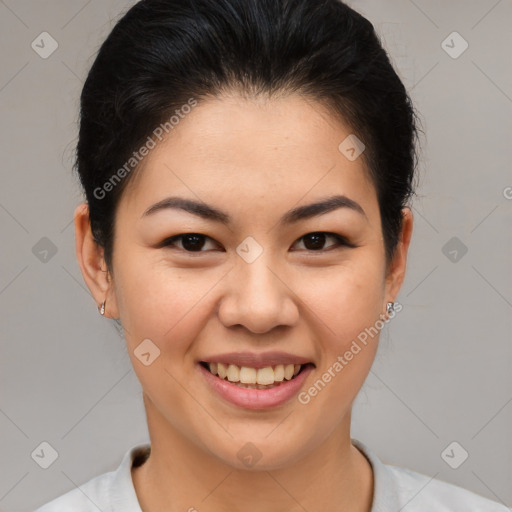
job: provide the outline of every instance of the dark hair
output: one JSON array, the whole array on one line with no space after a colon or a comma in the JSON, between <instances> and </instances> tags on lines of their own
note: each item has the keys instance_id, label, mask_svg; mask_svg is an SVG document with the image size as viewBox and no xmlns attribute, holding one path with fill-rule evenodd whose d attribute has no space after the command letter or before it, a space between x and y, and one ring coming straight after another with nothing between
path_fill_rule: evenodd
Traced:
<instances>
[{"instance_id":1,"label":"dark hair","mask_svg":"<svg viewBox=\"0 0 512 512\"><path fill-rule=\"evenodd\" d=\"M86 79L81 96L80 126L75 165L89 205L91 229L96 242L103 248L106 265L111 271L116 207L123 190L140 166L128 174L126 163L155 131L155 127L167 122L174 113L193 99L198 102L226 91L236 91L247 96L298 93L318 101L346 123L366 147L363 155L368 175L377 190L387 262L391 259L397 244L402 224L402 209L414 193L413 180L416 166L417 118L411 101L372 25L368 20L339 0L142 0L129 9L117 23L102 45Z\"/></svg>"}]
</instances>

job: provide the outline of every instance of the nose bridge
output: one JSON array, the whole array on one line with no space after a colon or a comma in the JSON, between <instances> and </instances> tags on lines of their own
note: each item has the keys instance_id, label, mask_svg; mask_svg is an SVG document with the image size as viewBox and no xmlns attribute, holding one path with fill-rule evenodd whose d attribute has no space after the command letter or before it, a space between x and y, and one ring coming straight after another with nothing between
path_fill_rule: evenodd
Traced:
<instances>
[{"instance_id":1,"label":"nose bridge","mask_svg":"<svg viewBox=\"0 0 512 512\"><path fill-rule=\"evenodd\" d=\"M279 277L279 271L273 268L278 266L271 256L270 251L263 251L255 260L250 262L242 257L238 259L233 270L229 284L228 292L219 311L222 313L221 319L227 327L240 324L252 331L261 333L268 331L278 325L291 325L297 320L298 312L291 293L288 288Z\"/></svg>"},{"instance_id":2,"label":"nose bridge","mask_svg":"<svg viewBox=\"0 0 512 512\"><path fill-rule=\"evenodd\" d=\"M272 262L269 256L263 254L252 263L241 262L239 266L242 284L241 290L242 294L246 295L252 304L262 306L267 303L270 307L272 302L280 299L283 292L282 288L282 284L275 274L275 270L271 270L272 266Z\"/></svg>"}]
</instances>

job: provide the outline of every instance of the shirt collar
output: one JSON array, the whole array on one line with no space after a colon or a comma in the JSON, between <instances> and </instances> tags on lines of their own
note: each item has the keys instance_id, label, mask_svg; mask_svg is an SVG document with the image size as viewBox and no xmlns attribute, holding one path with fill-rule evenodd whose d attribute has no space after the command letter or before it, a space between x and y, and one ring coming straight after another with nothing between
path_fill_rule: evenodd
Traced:
<instances>
[{"instance_id":1,"label":"shirt collar","mask_svg":"<svg viewBox=\"0 0 512 512\"><path fill-rule=\"evenodd\" d=\"M372 467L374 479L374 488L371 512L379 512L391 510L399 510L400 506L399 499L396 490L396 484L390 470L367 445L356 439L352 438L352 443L367 459Z\"/></svg>"},{"instance_id":2,"label":"shirt collar","mask_svg":"<svg viewBox=\"0 0 512 512\"><path fill-rule=\"evenodd\" d=\"M112 512L142 512L135 490L132 478L131 471L132 465L139 465L149 456L150 450L150 443L134 446L125 453L119 466L115 472L114 477L110 491L110 499Z\"/></svg>"},{"instance_id":3,"label":"shirt collar","mask_svg":"<svg viewBox=\"0 0 512 512\"><path fill-rule=\"evenodd\" d=\"M138 445L128 450L125 454L114 475L113 484L110 491L110 499L113 512L142 512L134 487L131 472L132 465L141 465L150 454L150 443ZM367 445L352 437L351 442L366 458L372 467L374 484L371 512L379 512L399 509L399 503L392 474L389 469Z\"/></svg>"}]
</instances>

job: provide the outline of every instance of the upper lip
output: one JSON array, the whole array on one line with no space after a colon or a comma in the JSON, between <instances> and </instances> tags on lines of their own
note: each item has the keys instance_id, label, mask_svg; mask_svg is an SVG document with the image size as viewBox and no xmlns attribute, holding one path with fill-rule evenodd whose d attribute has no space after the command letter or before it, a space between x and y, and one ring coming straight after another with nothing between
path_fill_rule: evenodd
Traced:
<instances>
[{"instance_id":1,"label":"upper lip","mask_svg":"<svg viewBox=\"0 0 512 512\"><path fill-rule=\"evenodd\" d=\"M313 363L310 359L292 354L283 352L272 351L272 352L257 353L251 352L237 352L214 355L206 357L200 361L227 364L232 364L241 367L243 366L257 369L281 364L285 365L290 364L301 364Z\"/></svg>"}]
</instances>

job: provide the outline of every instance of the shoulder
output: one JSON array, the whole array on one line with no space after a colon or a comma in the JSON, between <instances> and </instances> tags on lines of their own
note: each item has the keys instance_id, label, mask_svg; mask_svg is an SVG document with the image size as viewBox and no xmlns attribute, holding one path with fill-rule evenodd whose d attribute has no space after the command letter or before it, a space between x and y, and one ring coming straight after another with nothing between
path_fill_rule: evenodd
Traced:
<instances>
[{"instance_id":1,"label":"shoulder","mask_svg":"<svg viewBox=\"0 0 512 512\"><path fill-rule=\"evenodd\" d=\"M73 510L73 512L96 512L99 510L109 510L105 507L108 494L108 490L111 484L113 472L109 472L100 475L93 478L76 488L58 497L38 508L35 512L61 512L64 510Z\"/></svg>"},{"instance_id":2,"label":"shoulder","mask_svg":"<svg viewBox=\"0 0 512 512\"><path fill-rule=\"evenodd\" d=\"M511 511L506 506L458 486L423 474L406 468L390 465L386 465L395 483L400 495L403 506L407 505L407 510L411 512L428 512L432 510L439 512L453 512L457 510L464 510L464 512L507 512Z\"/></svg>"},{"instance_id":3,"label":"shoulder","mask_svg":"<svg viewBox=\"0 0 512 512\"><path fill-rule=\"evenodd\" d=\"M509 508L504 505L479 495L466 489L406 468L384 463L367 445L356 439L352 439L352 443L364 454L372 466L374 477L374 497L371 512L383 512L403 510L409 512L512 512Z\"/></svg>"},{"instance_id":4,"label":"shoulder","mask_svg":"<svg viewBox=\"0 0 512 512\"><path fill-rule=\"evenodd\" d=\"M131 465L139 465L149 456L150 444L142 444L131 448L126 451L117 469L97 476L64 494L41 506L33 512L96 512L100 511L125 512L141 512L133 485L131 474Z\"/></svg>"}]
</instances>

